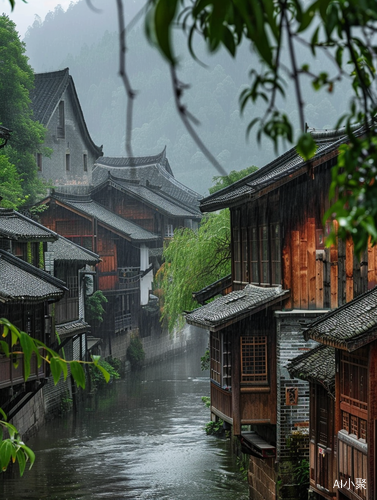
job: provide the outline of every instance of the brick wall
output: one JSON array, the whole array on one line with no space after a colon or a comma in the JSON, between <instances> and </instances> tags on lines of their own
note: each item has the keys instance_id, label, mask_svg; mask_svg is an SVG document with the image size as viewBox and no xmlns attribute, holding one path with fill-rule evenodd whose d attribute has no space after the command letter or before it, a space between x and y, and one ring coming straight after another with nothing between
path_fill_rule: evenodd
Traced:
<instances>
[{"instance_id":1,"label":"brick wall","mask_svg":"<svg viewBox=\"0 0 377 500\"><path fill-rule=\"evenodd\" d=\"M250 457L248 477L250 500L276 500L276 475L274 467L274 459L267 459L263 460L252 456Z\"/></svg>"}]
</instances>

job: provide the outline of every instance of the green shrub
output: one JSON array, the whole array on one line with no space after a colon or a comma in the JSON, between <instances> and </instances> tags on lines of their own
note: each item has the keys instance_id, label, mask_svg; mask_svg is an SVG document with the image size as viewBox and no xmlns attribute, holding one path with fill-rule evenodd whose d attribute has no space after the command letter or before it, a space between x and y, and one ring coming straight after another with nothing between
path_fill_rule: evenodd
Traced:
<instances>
[{"instance_id":1,"label":"green shrub","mask_svg":"<svg viewBox=\"0 0 377 500\"><path fill-rule=\"evenodd\" d=\"M204 428L207 435L212 435L219 436L224 434L223 422L224 421L220 419L216 421L211 421L206 424Z\"/></svg>"},{"instance_id":2,"label":"green shrub","mask_svg":"<svg viewBox=\"0 0 377 500\"><path fill-rule=\"evenodd\" d=\"M104 387L106 383L105 379L102 373L97 369L96 370L94 366L90 365L89 368L90 376L93 389L98 389ZM110 380L115 380L120 378L119 371L110 363L114 363L114 358L111 358L107 361L101 358L98 364L104 368L110 375ZM120 360L116 360L120 362L121 364Z\"/></svg>"},{"instance_id":3,"label":"green shrub","mask_svg":"<svg viewBox=\"0 0 377 500\"><path fill-rule=\"evenodd\" d=\"M132 369L137 369L141 367L145 358L145 354L141 340L138 336L135 335L131 337L130 344L127 350L127 359L130 361Z\"/></svg>"}]
</instances>

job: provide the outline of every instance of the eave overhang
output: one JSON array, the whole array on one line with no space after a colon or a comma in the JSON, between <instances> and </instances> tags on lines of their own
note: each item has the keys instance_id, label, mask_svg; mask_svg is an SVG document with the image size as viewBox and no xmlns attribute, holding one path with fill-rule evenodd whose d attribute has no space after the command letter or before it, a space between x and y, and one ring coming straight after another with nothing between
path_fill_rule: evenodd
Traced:
<instances>
[{"instance_id":1,"label":"eave overhang","mask_svg":"<svg viewBox=\"0 0 377 500\"><path fill-rule=\"evenodd\" d=\"M274 305L281 303L290 296L290 290L283 290L281 286L275 287L262 287L251 285L247 285L243 290L235 291L218 298L211 302L191 312L186 315L186 321L188 324L214 332L219 331L246 318Z\"/></svg>"}]
</instances>

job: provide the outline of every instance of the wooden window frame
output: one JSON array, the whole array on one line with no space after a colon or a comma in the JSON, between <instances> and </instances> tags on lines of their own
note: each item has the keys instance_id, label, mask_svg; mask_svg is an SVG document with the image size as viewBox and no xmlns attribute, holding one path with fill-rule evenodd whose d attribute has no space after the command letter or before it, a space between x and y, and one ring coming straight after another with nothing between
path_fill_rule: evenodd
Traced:
<instances>
[{"instance_id":1,"label":"wooden window frame","mask_svg":"<svg viewBox=\"0 0 377 500\"><path fill-rule=\"evenodd\" d=\"M231 345L231 340L230 335L219 332L211 332L210 349L210 375L211 381L215 383L223 389L231 391L232 382L231 363L232 358Z\"/></svg>"},{"instance_id":2,"label":"wooden window frame","mask_svg":"<svg viewBox=\"0 0 377 500\"><path fill-rule=\"evenodd\" d=\"M211 380L221 386L221 332L212 332L210 335L210 376Z\"/></svg>"},{"instance_id":3,"label":"wooden window frame","mask_svg":"<svg viewBox=\"0 0 377 500\"><path fill-rule=\"evenodd\" d=\"M248 336L241 336L240 341L241 367L241 385L254 386L265 386L269 385L268 360L268 335L250 335Z\"/></svg>"}]
</instances>

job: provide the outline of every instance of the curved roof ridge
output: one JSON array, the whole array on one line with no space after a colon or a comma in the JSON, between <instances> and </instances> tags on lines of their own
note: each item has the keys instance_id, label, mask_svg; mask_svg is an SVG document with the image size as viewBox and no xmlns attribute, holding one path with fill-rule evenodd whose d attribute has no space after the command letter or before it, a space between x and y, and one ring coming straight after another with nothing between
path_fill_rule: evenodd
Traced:
<instances>
[{"instance_id":1,"label":"curved roof ridge","mask_svg":"<svg viewBox=\"0 0 377 500\"><path fill-rule=\"evenodd\" d=\"M135 156L131 157L123 156L104 156L99 158L95 163L96 166L103 166L109 168L138 167L141 166L149 166L155 164L161 164L166 168L165 164L167 159L166 158L166 145L161 153L151 156Z\"/></svg>"},{"instance_id":2,"label":"curved roof ridge","mask_svg":"<svg viewBox=\"0 0 377 500\"><path fill-rule=\"evenodd\" d=\"M308 127L307 131L311 134L316 143L331 142L342 137L347 135L347 127L344 126L337 129L320 129L312 128ZM350 127L351 133L356 131L361 130L365 127L357 123Z\"/></svg>"}]
</instances>

